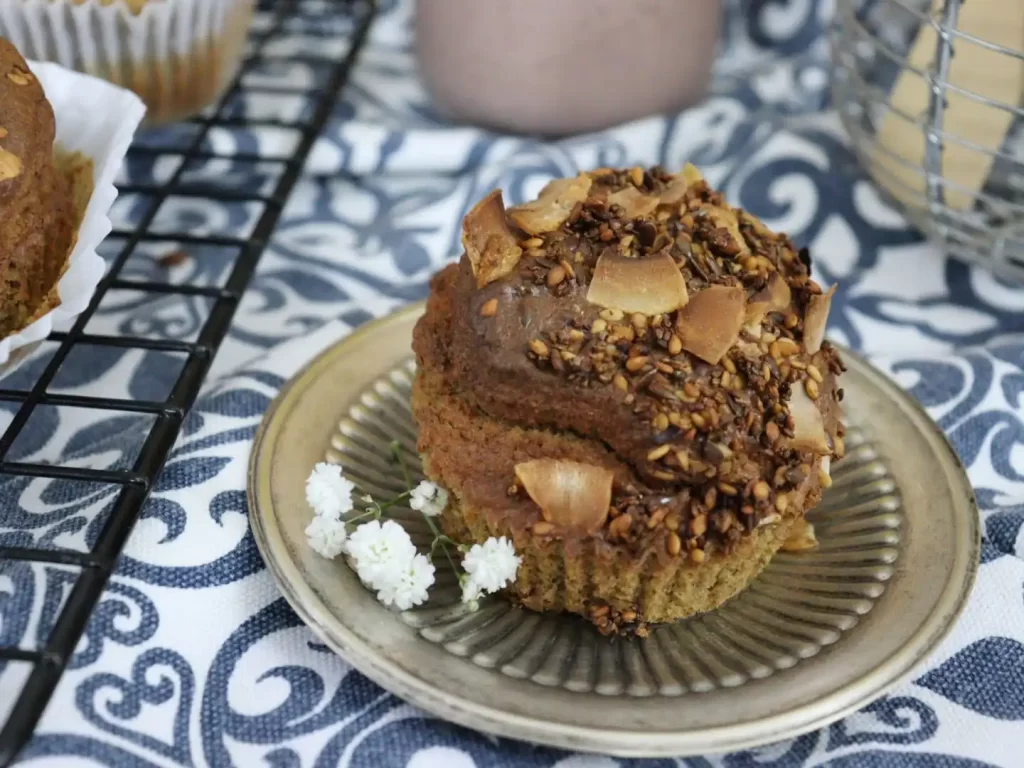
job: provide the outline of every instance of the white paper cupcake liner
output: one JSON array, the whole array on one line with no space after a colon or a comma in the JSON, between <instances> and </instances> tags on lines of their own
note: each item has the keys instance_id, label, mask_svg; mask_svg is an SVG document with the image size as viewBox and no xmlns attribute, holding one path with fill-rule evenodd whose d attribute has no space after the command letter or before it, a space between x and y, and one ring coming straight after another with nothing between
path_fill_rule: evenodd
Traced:
<instances>
[{"instance_id":1,"label":"white paper cupcake liner","mask_svg":"<svg viewBox=\"0 0 1024 768\"><path fill-rule=\"evenodd\" d=\"M133 136L145 113L145 107L135 94L93 77L66 70L54 64L30 61L29 65L38 79L54 111L56 126L55 148L66 153L79 153L93 162L93 189L78 229L77 238L58 286L60 304L17 333L0 340L0 375L6 374L26 356L26 348L45 339L56 324L61 325L83 312L88 305L105 270L104 260L95 251L112 227L108 214L117 194L114 181Z\"/></svg>"},{"instance_id":2,"label":"white paper cupcake liner","mask_svg":"<svg viewBox=\"0 0 1024 768\"><path fill-rule=\"evenodd\" d=\"M242 55L255 0L150 0L134 14L124 1L105 5L96 0L75 3L69 0L0 0L0 35L9 39L27 59L56 62L67 68L94 75L134 91L148 105L147 122L154 123L187 117L219 98L236 71Z\"/></svg>"}]
</instances>

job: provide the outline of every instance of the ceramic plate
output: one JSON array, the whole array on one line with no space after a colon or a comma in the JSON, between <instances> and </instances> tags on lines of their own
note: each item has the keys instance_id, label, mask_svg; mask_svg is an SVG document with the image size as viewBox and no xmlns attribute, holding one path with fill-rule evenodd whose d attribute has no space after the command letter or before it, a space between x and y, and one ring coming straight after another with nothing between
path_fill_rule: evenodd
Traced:
<instances>
[{"instance_id":1,"label":"ceramic plate","mask_svg":"<svg viewBox=\"0 0 1024 768\"><path fill-rule=\"evenodd\" d=\"M438 577L427 604L403 613L386 610L341 559L326 561L307 548L303 531L311 515L304 500L304 479L317 461L340 461L362 490L386 500L406 488L400 471L388 459L390 441L399 440L413 456L416 432L407 401L415 369L410 353L411 331L423 308L417 304L365 326L320 355L283 389L266 415L252 452L249 483L250 520L261 553L291 606L326 644L386 689L439 716L482 731L572 749L624 755L682 755L735 750L790 737L821 727L859 708L907 678L944 637L964 605L978 565L980 537L975 500L961 464L939 430L916 403L859 357L844 351L849 370L843 380L848 431L846 458L834 467L834 484L811 515L821 544L811 552L778 555L746 591L712 613L653 630L645 640L608 640L577 617L533 614L494 597L470 615L460 603L455 577L438 562ZM419 515L401 507L389 511L421 545L430 539Z\"/></svg>"}]
</instances>

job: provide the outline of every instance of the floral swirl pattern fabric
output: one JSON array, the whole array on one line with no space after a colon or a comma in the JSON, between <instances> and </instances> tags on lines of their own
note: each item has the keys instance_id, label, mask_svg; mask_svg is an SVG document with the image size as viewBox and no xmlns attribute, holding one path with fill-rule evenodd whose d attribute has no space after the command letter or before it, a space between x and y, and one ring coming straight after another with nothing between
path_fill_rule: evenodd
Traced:
<instances>
[{"instance_id":1,"label":"floral swirl pattern fabric","mask_svg":"<svg viewBox=\"0 0 1024 768\"><path fill-rule=\"evenodd\" d=\"M1024 291L940 255L905 224L858 171L834 116L820 110L827 100L825 29L832 4L798 0L748 0L732 3L713 95L694 110L557 142L494 135L448 124L434 111L413 73L409 0L386 0L348 91L288 207L211 375L44 718L21 758L23 765L214 766L345 766L603 768L618 766L903 768L1021 766L1024 692ZM623 760L579 755L486 737L429 717L381 690L320 645L278 595L247 528L244 490L248 451L261 416L281 384L314 354L363 322L425 295L429 276L458 252L458 222L475 198L499 185L513 202L531 196L551 177L598 165L661 164L673 168L691 160L731 198L812 249L821 280L842 283L832 312L831 336L864 352L926 406L953 441L977 489L985 530L982 568L967 612L922 673L893 693L829 728L754 751L671 760ZM112 505L114 487L0 476L0 543L88 550ZM132 464L149 426L136 416L42 407L14 446L12 458L114 468ZM77 349L61 368L53 391L155 399L165 396L183 361L169 352ZM62 566L0 562L0 644L35 647L45 638L77 575ZM208 308L199 298L116 296L105 302L89 330L192 338ZM155 228L186 225L191 231L245 235L256 216L250 205L173 199L158 211ZM233 255L219 248L192 249L186 262L168 266L151 243L127 265L132 277L216 284L224 279ZM287 77L317 82L313 68L289 60L301 43L301 25L334 25L344 41L346 21L326 13L294 20L297 45L274 49L253 85ZM281 153L284 139L276 134L218 129L209 140L212 150ZM230 174L252 188L269 183L273 170L212 160L187 171L194 180ZM25 671L15 663L0 668L0 718L21 688ZM294 107L248 93L234 108L247 115L276 114ZM1 385L28 387L48 360L45 348ZM149 157L124 171L132 180L160 180L171 171ZM145 214L146 201L126 195L114 207L124 228ZM147 133L139 141L172 147L190 139L181 126ZM0 402L0 428L11 417Z\"/></svg>"}]
</instances>

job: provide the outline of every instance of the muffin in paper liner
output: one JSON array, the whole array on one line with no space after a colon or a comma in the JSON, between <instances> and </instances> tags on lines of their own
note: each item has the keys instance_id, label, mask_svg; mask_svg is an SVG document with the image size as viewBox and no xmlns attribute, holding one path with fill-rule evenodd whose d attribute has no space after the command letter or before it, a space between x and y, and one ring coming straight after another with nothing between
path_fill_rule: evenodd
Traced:
<instances>
[{"instance_id":1,"label":"muffin in paper liner","mask_svg":"<svg viewBox=\"0 0 1024 768\"><path fill-rule=\"evenodd\" d=\"M219 99L239 69L255 0L39 0L10 0L0 3L0 35L9 39L26 58L49 61L101 78L134 91L147 104L147 124L164 123L192 115Z\"/></svg>"},{"instance_id":2,"label":"muffin in paper liner","mask_svg":"<svg viewBox=\"0 0 1024 768\"><path fill-rule=\"evenodd\" d=\"M104 261L95 250L112 228L108 214L117 194L114 181L133 136L145 113L145 107L135 94L95 78L67 70L54 64L29 61L29 65L39 81L54 112L56 127L55 164L71 177L77 232L61 277L47 301L38 309L32 322L17 332L0 340L0 375L8 373L57 327L64 325L87 307L104 272Z\"/></svg>"}]
</instances>

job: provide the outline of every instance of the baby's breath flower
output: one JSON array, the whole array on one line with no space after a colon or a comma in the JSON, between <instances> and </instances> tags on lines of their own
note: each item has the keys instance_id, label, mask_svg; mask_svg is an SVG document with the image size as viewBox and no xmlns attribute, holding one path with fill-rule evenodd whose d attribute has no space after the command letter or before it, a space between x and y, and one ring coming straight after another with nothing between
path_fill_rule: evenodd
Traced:
<instances>
[{"instance_id":1,"label":"baby's breath flower","mask_svg":"<svg viewBox=\"0 0 1024 768\"><path fill-rule=\"evenodd\" d=\"M429 517L433 517L442 513L448 502L448 494L446 490L429 481L425 480L420 482L418 486L411 491L409 503L410 507Z\"/></svg>"},{"instance_id":2,"label":"baby's breath flower","mask_svg":"<svg viewBox=\"0 0 1024 768\"><path fill-rule=\"evenodd\" d=\"M462 601L468 603L476 600L484 594L496 592L515 580L521 558L516 555L511 541L504 537L497 538L491 537L482 544L474 544L465 555L462 563L465 575L462 581L463 591Z\"/></svg>"},{"instance_id":3,"label":"baby's breath flower","mask_svg":"<svg viewBox=\"0 0 1024 768\"><path fill-rule=\"evenodd\" d=\"M416 550L407 532L396 522L389 520L382 522L374 520L359 525L351 535L348 542L348 552L355 561L357 574L366 585L373 589L386 589L398 579L404 570L408 570L416 554Z\"/></svg>"},{"instance_id":4,"label":"baby's breath flower","mask_svg":"<svg viewBox=\"0 0 1024 768\"><path fill-rule=\"evenodd\" d=\"M342 475L342 469L340 465L322 462L316 464L307 480L305 489L307 501L317 515L337 520L353 508L352 496L354 484Z\"/></svg>"},{"instance_id":5,"label":"baby's breath flower","mask_svg":"<svg viewBox=\"0 0 1024 768\"><path fill-rule=\"evenodd\" d=\"M428 589L434 582L435 567L424 554L416 554L405 568L394 574L394 578L387 583L378 587L377 598L386 606L393 605L400 610L407 610L426 601L428 597Z\"/></svg>"},{"instance_id":6,"label":"baby's breath flower","mask_svg":"<svg viewBox=\"0 0 1024 768\"><path fill-rule=\"evenodd\" d=\"M316 552L325 558L332 559L344 551L347 533L344 523L338 519L321 515L315 515L305 530L310 547Z\"/></svg>"}]
</instances>

